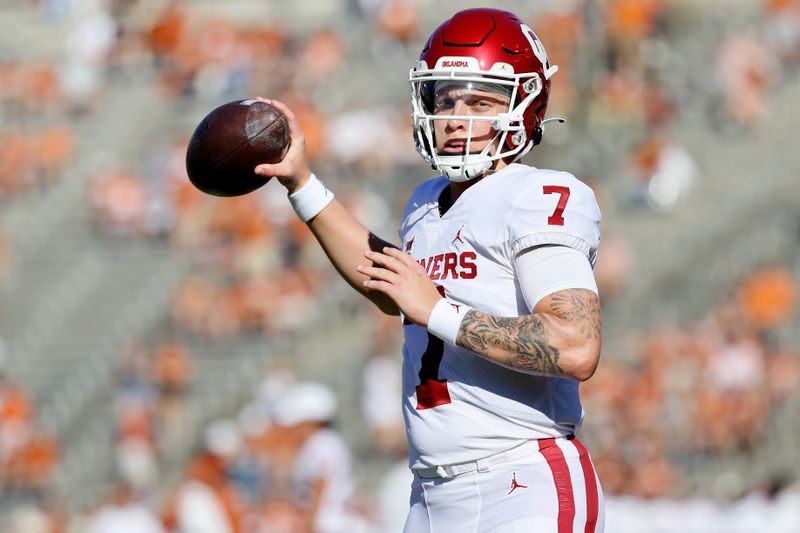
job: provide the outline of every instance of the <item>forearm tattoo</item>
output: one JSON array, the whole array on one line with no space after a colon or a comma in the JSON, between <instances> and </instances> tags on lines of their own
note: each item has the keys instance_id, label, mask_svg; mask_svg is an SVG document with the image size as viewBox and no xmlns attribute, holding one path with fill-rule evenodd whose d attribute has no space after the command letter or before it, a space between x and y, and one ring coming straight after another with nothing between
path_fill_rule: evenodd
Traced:
<instances>
[{"instance_id":1,"label":"forearm tattoo","mask_svg":"<svg viewBox=\"0 0 800 533\"><path fill-rule=\"evenodd\" d=\"M461 346L515 370L532 374L563 375L564 371L560 364L561 352L557 344L551 337L551 328L555 327L555 321L566 320L575 326L574 332L588 340L599 339L601 326L599 300L593 292L584 290L565 290L551 295L549 304L550 312L518 317L498 317L474 310L469 311L462 320L456 342Z\"/></svg>"},{"instance_id":2,"label":"forearm tattoo","mask_svg":"<svg viewBox=\"0 0 800 533\"><path fill-rule=\"evenodd\" d=\"M462 321L457 339L459 345L479 354L488 355L495 349L503 350L503 360L499 362L505 366L529 373L559 375L564 373L558 363L560 356L559 349L549 343L549 332L542 318L535 315L515 318L497 317L478 311L472 310L467 313Z\"/></svg>"},{"instance_id":3,"label":"forearm tattoo","mask_svg":"<svg viewBox=\"0 0 800 533\"><path fill-rule=\"evenodd\" d=\"M601 335L601 313L599 300L596 294L587 290L564 290L553 294L550 299L550 306L554 315L574 323L579 329L579 333L588 339L599 339Z\"/></svg>"}]
</instances>

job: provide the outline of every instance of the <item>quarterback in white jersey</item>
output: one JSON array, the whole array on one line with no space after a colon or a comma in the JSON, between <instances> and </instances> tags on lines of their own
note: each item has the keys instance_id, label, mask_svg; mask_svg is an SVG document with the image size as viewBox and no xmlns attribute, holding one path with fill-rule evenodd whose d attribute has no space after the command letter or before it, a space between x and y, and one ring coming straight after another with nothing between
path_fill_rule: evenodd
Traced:
<instances>
[{"instance_id":1,"label":"quarterback in white jersey","mask_svg":"<svg viewBox=\"0 0 800 533\"><path fill-rule=\"evenodd\" d=\"M443 176L423 182L412 194L401 220L399 248L375 236L357 220L309 170L302 132L292 111L280 102L268 100L287 114L293 144L282 162L256 166L257 175L276 176L287 189L295 212L307 224L344 280L387 313L402 315L405 338L403 367L404 409L414 481L405 532L602 532L604 523L602 492L587 450L575 436L583 417L578 391L579 383L592 377L599 361L601 329L600 306L592 271L598 247L600 214L592 191L572 175L521 164L519 160L542 140L551 77L556 73L534 31L511 13L494 9L471 9L454 14L431 34L410 74L413 126L418 153Z\"/></svg>"},{"instance_id":2,"label":"quarterback in white jersey","mask_svg":"<svg viewBox=\"0 0 800 533\"><path fill-rule=\"evenodd\" d=\"M413 192L405 211L399 234L405 251L422 266L448 301L500 317L530 315L530 309L517 277L516 259L522 251L539 246L565 246L584 254L588 264L593 263L599 240L599 211L591 189L570 174L537 169L514 163L467 189L445 215L439 215L438 198L449 183L444 177L425 182ZM468 349L436 338L423 327L406 320L404 355L404 408L408 430L412 468L461 463L503 452L533 438L560 437L575 433L583 418L575 379L527 375L473 355ZM591 279L566 279L567 288L597 290ZM558 211L560 225L550 225L547 220ZM557 208L563 197L566 201L563 209Z\"/></svg>"}]
</instances>

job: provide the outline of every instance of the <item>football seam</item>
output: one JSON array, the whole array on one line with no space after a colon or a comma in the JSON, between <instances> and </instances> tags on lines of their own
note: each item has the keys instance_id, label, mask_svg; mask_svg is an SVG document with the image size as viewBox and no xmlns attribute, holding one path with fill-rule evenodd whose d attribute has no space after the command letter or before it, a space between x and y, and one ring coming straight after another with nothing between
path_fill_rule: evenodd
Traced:
<instances>
[{"instance_id":1,"label":"football seam","mask_svg":"<svg viewBox=\"0 0 800 533\"><path fill-rule=\"evenodd\" d=\"M244 146L248 144L251 140L257 137L277 124L280 120L280 118L277 119L257 132L253 135L249 137L238 146L234 149L212 166L206 170L203 174L204 176L216 169L219 166L236 153Z\"/></svg>"}]
</instances>

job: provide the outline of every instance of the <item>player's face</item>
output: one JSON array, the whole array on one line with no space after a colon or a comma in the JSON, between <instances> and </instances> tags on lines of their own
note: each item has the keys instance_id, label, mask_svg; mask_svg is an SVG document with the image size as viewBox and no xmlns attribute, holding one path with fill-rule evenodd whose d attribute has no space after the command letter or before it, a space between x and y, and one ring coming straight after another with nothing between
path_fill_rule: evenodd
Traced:
<instances>
[{"instance_id":1,"label":"player's face","mask_svg":"<svg viewBox=\"0 0 800 533\"><path fill-rule=\"evenodd\" d=\"M433 101L433 115L442 119L433 121L437 152L441 155L462 155L466 153L470 127L469 117L491 117L509 110L509 97L487 89L471 87L467 85L446 85L436 92ZM497 132L492 126L491 120L473 120L469 148L469 153L479 153L493 140Z\"/></svg>"}]
</instances>

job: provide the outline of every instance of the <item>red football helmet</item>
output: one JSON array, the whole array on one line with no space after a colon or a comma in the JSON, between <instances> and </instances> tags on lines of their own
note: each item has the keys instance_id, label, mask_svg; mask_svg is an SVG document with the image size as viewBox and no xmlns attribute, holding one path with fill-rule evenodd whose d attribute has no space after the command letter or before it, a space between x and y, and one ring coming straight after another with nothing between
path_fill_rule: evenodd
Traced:
<instances>
[{"instance_id":1,"label":"red football helmet","mask_svg":"<svg viewBox=\"0 0 800 533\"><path fill-rule=\"evenodd\" d=\"M453 181L464 181L481 176L492 167L495 160L513 157L512 162L520 159L541 140L543 122L550 90L550 80L559 67L549 65L546 50L532 29L523 23L513 14L502 10L481 8L461 11L440 25L430 36L422 51L417 65L410 72L413 127L417 150L430 165ZM463 83L464 87L494 91L503 90L510 100L507 112L487 117L470 116L434 116L433 101L438 83ZM481 152L458 155L440 155L436 150L433 124L435 120L454 120L468 121L470 133L466 143L469 148L474 121L491 121L497 136Z\"/></svg>"}]
</instances>

